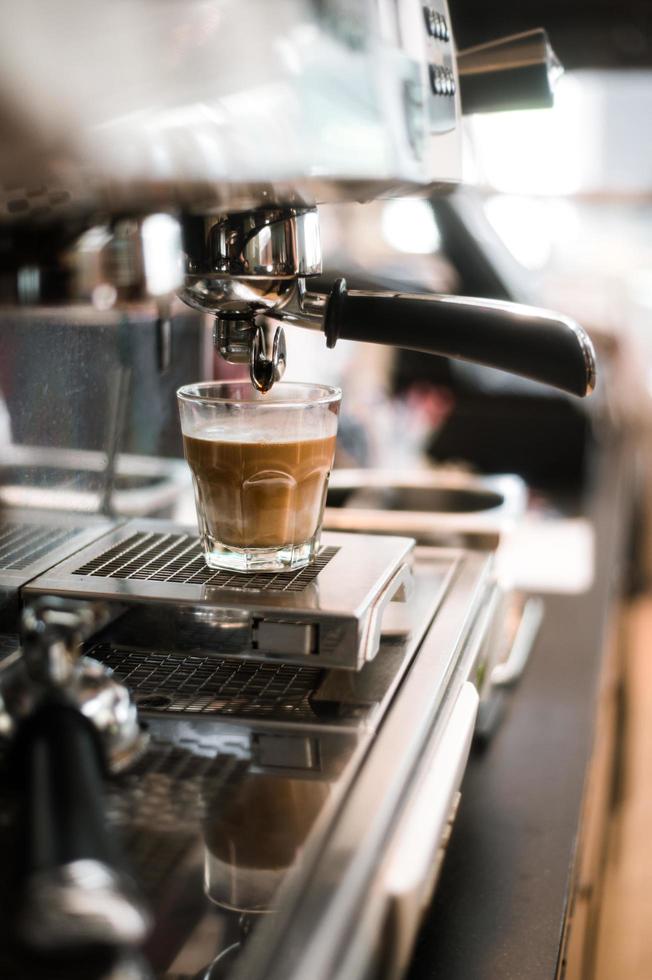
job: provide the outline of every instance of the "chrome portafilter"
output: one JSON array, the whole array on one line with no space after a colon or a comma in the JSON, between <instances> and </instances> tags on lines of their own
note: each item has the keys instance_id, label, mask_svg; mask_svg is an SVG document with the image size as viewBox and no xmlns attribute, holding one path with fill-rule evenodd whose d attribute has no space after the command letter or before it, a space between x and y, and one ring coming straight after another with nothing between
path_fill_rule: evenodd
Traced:
<instances>
[{"instance_id":1,"label":"chrome portafilter","mask_svg":"<svg viewBox=\"0 0 652 980\"><path fill-rule=\"evenodd\" d=\"M229 362L248 364L253 385L264 392L279 378L286 363L279 329L283 325L298 326L322 333L330 349L341 339L383 345L464 360L519 375L580 397L592 393L596 378L596 358L590 339L582 328L566 316L515 303L471 297L349 290L344 279L337 279L328 293L314 292L311 285L322 272L318 216L315 208L270 206L234 213L183 216L180 227L185 257L185 277L177 295L191 307L216 316L214 336L216 350ZM262 347L261 323L269 331L277 327L277 334Z\"/></svg>"}]
</instances>

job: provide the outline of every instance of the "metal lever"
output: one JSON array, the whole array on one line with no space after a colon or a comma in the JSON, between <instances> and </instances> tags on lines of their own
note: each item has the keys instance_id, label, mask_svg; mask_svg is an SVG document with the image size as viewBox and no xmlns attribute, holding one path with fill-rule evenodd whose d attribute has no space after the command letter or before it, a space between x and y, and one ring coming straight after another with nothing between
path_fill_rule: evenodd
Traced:
<instances>
[{"instance_id":1,"label":"metal lever","mask_svg":"<svg viewBox=\"0 0 652 980\"><path fill-rule=\"evenodd\" d=\"M520 622L512 643L510 651L506 659L494 667L491 673L491 684L493 688L504 688L512 686L519 680L525 669L542 621L544 612L544 601L539 597L534 596L527 599L523 608Z\"/></svg>"},{"instance_id":2,"label":"metal lever","mask_svg":"<svg viewBox=\"0 0 652 980\"><path fill-rule=\"evenodd\" d=\"M507 302L453 296L394 294L347 290L345 279L340 279L335 284L329 298L325 319L325 330L328 346L332 347L339 338L388 345L466 360L526 377L581 397L593 392L596 379L595 353L590 339L584 330L569 318L540 309Z\"/></svg>"},{"instance_id":3,"label":"metal lever","mask_svg":"<svg viewBox=\"0 0 652 980\"><path fill-rule=\"evenodd\" d=\"M553 87L564 70L551 47L546 31L539 28L499 39L457 52L457 63L461 93L462 110L465 114L523 109L547 108L553 105Z\"/></svg>"}]
</instances>

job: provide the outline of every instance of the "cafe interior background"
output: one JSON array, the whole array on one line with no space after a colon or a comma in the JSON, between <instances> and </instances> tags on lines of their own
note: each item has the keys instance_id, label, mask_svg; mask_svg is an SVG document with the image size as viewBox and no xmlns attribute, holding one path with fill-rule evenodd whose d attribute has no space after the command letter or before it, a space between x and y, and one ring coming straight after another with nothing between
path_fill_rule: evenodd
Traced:
<instances>
[{"instance_id":1,"label":"cafe interior background","mask_svg":"<svg viewBox=\"0 0 652 980\"><path fill-rule=\"evenodd\" d=\"M533 381L481 365L388 346L344 341L328 352L321 334L287 326L287 380L337 385L344 390L337 449L324 525L333 532L397 531L391 515L408 510L423 547L494 549L497 572L531 614L531 640L522 662L475 734L436 885L426 890L406 953L382 950L366 974L348 966L311 976L445 978L552 977L646 980L652 973L652 515L652 6L643 2L459 2L451 3L450 18L458 49L543 26L564 69L554 87L554 105L462 116L463 181L452 193L429 192L359 203L328 202L319 207L323 270L316 283L324 293L342 276L350 289L484 297L554 310L581 323L597 348L596 393L582 400ZM241 365L228 364L212 347L212 318L181 306L172 311L171 357L162 356L157 316L143 305L126 324L114 310L64 314L48 304L41 311L0 312L0 502L7 527L31 511L65 527L67 521L162 519L195 528L194 502L183 454L174 393L181 384L201 379L246 377ZM179 950L151 974L168 978L227 976L218 971L205 930L202 952L185 967ZM515 493L479 504L455 503L455 493L502 494ZM56 976L47 955L32 975ZM33 286L28 267L19 286L28 297ZM260 976L281 976L252 958ZM11 744L14 721L1 735Z\"/></svg>"}]
</instances>

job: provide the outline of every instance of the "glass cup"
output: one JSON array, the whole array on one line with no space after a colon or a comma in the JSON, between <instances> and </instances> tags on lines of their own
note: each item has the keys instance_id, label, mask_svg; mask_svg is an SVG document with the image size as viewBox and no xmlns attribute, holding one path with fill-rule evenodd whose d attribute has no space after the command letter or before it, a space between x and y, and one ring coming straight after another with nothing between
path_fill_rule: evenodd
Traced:
<instances>
[{"instance_id":1,"label":"glass cup","mask_svg":"<svg viewBox=\"0 0 652 980\"><path fill-rule=\"evenodd\" d=\"M318 552L329 473L333 464L341 390L325 386L296 383L276 383L271 391L261 395L248 381L236 382L208 382L184 386L177 392L186 459L192 471L198 522L206 563L210 568L241 572L276 572L304 567Z\"/></svg>"}]
</instances>

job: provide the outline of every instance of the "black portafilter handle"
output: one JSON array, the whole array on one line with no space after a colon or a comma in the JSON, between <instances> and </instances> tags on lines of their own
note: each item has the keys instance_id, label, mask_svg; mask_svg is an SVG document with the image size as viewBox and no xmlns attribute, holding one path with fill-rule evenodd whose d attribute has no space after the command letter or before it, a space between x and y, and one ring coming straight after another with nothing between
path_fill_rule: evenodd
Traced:
<instances>
[{"instance_id":1,"label":"black portafilter handle","mask_svg":"<svg viewBox=\"0 0 652 980\"><path fill-rule=\"evenodd\" d=\"M332 347L340 339L382 344L469 361L519 375L581 397L591 393L595 386L596 364L592 342L586 332L570 318L533 307L502 301L430 294L420 295L347 291L345 279L337 279L327 302L324 327L328 346Z\"/></svg>"},{"instance_id":2,"label":"black portafilter handle","mask_svg":"<svg viewBox=\"0 0 652 980\"><path fill-rule=\"evenodd\" d=\"M20 852L18 866L16 932L21 943L40 953L76 953L91 947L133 947L145 938L149 922L132 881L121 868L120 853L105 819L103 804L104 758L99 736L91 722L74 706L51 697L22 722L14 742L11 761L20 801Z\"/></svg>"}]
</instances>

